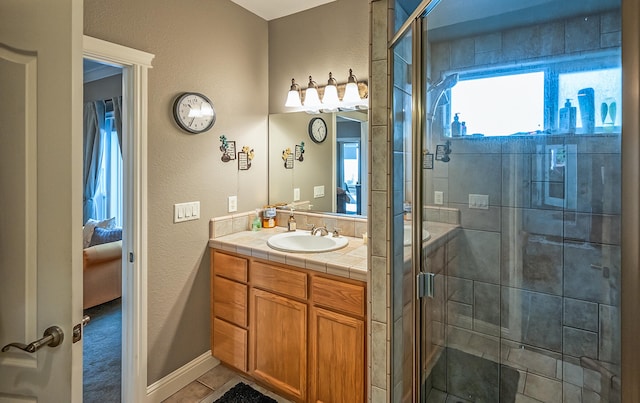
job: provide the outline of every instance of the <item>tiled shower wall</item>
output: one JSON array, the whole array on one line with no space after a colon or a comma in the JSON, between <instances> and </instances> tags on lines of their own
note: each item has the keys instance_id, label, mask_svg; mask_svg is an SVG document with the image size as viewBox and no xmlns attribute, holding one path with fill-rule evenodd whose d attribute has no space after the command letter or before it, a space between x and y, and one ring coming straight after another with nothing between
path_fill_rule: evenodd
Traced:
<instances>
[{"instance_id":1,"label":"tiled shower wall","mask_svg":"<svg viewBox=\"0 0 640 403\"><path fill-rule=\"evenodd\" d=\"M621 47L621 20L619 10L606 13L553 21L547 23L522 27L515 29L489 33L477 36L466 37L450 41L431 43L431 77L436 83L444 73L453 69L464 69L508 63L538 60L546 58Z\"/></svg>"},{"instance_id":2,"label":"tiled shower wall","mask_svg":"<svg viewBox=\"0 0 640 403\"><path fill-rule=\"evenodd\" d=\"M446 175L440 177L448 186L449 206L461 209L462 229L454 240L455 257L448 266L448 324L574 357L587 357L618 365L620 357L619 333L620 247L620 140L618 135L597 136L547 136L453 141L451 158ZM568 151L566 171L553 173L548 150L564 146ZM489 209L468 209L469 193L489 194ZM564 188L564 200L559 200L551 189L556 185ZM446 190L435 184L434 190Z\"/></svg>"}]
</instances>

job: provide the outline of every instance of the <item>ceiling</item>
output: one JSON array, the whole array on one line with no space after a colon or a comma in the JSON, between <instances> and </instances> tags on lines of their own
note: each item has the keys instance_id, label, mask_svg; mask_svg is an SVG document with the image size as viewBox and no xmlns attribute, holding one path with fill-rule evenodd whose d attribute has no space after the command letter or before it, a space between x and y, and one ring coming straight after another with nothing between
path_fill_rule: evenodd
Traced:
<instances>
[{"instance_id":1,"label":"ceiling","mask_svg":"<svg viewBox=\"0 0 640 403\"><path fill-rule=\"evenodd\" d=\"M122 70L120 67L111 66L104 63L95 61L85 58L83 60L84 83L90 82L111 76L121 74Z\"/></svg>"},{"instance_id":2,"label":"ceiling","mask_svg":"<svg viewBox=\"0 0 640 403\"><path fill-rule=\"evenodd\" d=\"M297 13L302 11L335 1L336 0L230 0L251 12L268 21L274 19Z\"/></svg>"}]
</instances>

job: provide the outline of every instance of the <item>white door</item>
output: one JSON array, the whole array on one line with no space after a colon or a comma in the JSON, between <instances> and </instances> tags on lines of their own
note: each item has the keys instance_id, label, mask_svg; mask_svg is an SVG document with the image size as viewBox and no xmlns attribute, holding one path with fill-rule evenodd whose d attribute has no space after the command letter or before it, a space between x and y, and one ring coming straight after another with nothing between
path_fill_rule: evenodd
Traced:
<instances>
[{"instance_id":1,"label":"white door","mask_svg":"<svg viewBox=\"0 0 640 403\"><path fill-rule=\"evenodd\" d=\"M82 217L82 79L82 0L1 0L0 5L0 347L13 343L28 344L42 337L44 330L55 324L64 332L64 339L58 347L44 347L32 354L13 347L0 354L0 402L80 402L82 398L82 343L72 343L72 328L82 317L81 239Z\"/></svg>"}]
</instances>

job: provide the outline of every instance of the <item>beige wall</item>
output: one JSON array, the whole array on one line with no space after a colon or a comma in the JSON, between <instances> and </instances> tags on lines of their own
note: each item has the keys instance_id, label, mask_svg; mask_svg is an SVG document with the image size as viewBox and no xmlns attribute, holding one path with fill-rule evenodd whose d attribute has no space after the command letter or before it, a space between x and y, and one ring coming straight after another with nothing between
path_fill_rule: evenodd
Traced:
<instances>
[{"instance_id":1,"label":"beige wall","mask_svg":"<svg viewBox=\"0 0 640 403\"><path fill-rule=\"evenodd\" d=\"M85 83L84 86L83 97L85 102L110 99L122 95L122 77L121 73L116 75L93 81Z\"/></svg>"},{"instance_id":2,"label":"beige wall","mask_svg":"<svg viewBox=\"0 0 640 403\"><path fill-rule=\"evenodd\" d=\"M227 196L238 195L238 211L247 211L266 203L267 196L268 33L267 22L227 0L203 2L194 0L158 3L150 0L121 0L105 1L85 0L84 34L155 54L152 68L149 73L148 176L149 261L148 275L148 383L151 384L210 349L208 218L227 214ZM184 90L202 92L212 100L217 113L217 122L211 130L199 135L189 135L177 128L173 120L171 108L175 97ZM238 172L236 161L222 163L219 148L222 133L235 142L238 148L247 145L256 150L251 170ZM201 220L172 224L173 204L198 200L201 204Z\"/></svg>"},{"instance_id":3,"label":"beige wall","mask_svg":"<svg viewBox=\"0 0 640 403\"><path fill-rule=\"evenodd\" d=\"M293 15L270 21L269 26L269 113L286 112L284 104L293 77L302 88L307 88L309 74L320 85L327 85L328 73L332 72L338 83L346 83L350 67L359 80L368 80L369 72L369 0L337 0L334 2Z\"/></svg>"},{"instance_id":4,"label":"beige wall","mask_svg":"<svg viewBox=\"0 0 640 403\"><path fill-rule=\"evenodd\" d=\"M238 211L250 211L267 203L268 195L267 123L269 111L280 112L292 77L296 77L305 86L309 74L314 75L320 84L324 84L331 70L340 82L345 82L350 67L360 80L368 77L369 8L366 0L338 0L327 5L268 23L228 0L205 2L189 0L161 4L150 0L129 1L125 0L102 1L84 0L84 34L155 54L149 77L148 161L149 179L148 212L149 216L148 329L148 384L155 382L208 350L210 334L209 311L208 218L227 214L227 196L238 195ZM194 137L179 130L173 121L171 107L176 96L183 91L199 91L212 98L217 114L217 121L212 130ZM238 172L236 161L222 163L219 137L222 133L235 142L238 149L247 144L256 151L251 170ZM201 203L201 220L177 224L172 223L173 204L197 200Z\"/></svg>"}]
</instances>

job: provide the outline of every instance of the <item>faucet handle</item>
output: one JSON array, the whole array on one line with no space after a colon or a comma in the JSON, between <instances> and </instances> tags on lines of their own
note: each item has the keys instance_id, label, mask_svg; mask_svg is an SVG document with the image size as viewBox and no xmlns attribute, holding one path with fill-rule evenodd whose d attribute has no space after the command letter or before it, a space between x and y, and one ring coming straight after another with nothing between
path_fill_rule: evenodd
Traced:
<instances>
[{"instance_id":1,"label":"faucet handle","mask_svg":"<svg viewBox=\"0 0 640 403\"><path fill-rule=\"evenodd\" d=\"M332 237L338 237L340 236L339 231L341 231L341 229L339 228L334 228Z\"/></svg>"},{"instance_id":2,"label":"faucet handle","mask_svg":"<svg viewBox=\"0 0 640 403\"><path fill-rule=\"evenodd\" d=\"M310 231L312 232L314 231L316 227L315 224L309 223L306 224L309 229L310 227Z\"/></svg>"}]
</instances>

